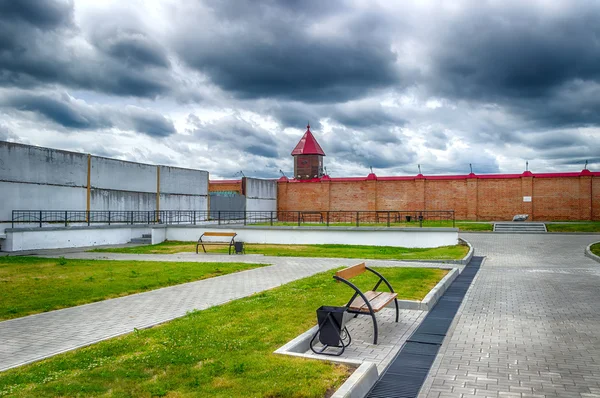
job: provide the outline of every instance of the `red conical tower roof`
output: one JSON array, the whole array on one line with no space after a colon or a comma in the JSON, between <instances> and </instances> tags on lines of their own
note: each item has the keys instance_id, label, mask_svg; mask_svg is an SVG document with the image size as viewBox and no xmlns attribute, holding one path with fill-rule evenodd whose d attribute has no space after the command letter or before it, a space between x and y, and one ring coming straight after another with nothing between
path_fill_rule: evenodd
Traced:
<instances>
[{"instance_id":1,"label":"red conical tower roof","mask_svg":"<svg viewBox=\"0 0 600 398\"><path fill-rule=\"evenodd\" d=\"M307 125L307 130L290 155L296 156L297 155L312 155L314 154L319 155L326 156L324 152L318 143L313 135L310 130L310 125Z\"/></svg>"}]
</instances>

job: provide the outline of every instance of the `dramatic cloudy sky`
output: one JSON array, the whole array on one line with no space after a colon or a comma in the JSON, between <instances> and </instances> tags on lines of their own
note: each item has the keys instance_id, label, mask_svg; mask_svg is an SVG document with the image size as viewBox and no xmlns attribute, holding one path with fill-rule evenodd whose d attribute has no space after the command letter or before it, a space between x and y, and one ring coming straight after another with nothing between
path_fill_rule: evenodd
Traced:
<instances>
[{"instance_id":1,"label":"dramatic cloudy sky","mask_svg":"<svg viewBox=\"0 0 600 398\"><path fill-rule=\"evenodd\" d=\"M78 151L129 160L210 170L211 178L230 178L238 176L278 177L280 168L290 177L293 167L290 153L309 123L326 153L325 164L331 177L367 175L371 166L377 175L414 175L420 163L424 174L468 173L471 162L475 173L523 172L527 160L533 172L580 171L587 159L591 170L600 170L600 4L597 0L439 1L208 0L120 1L74 0L0 0L0 140Z\"/></svg>"}]
</instances>

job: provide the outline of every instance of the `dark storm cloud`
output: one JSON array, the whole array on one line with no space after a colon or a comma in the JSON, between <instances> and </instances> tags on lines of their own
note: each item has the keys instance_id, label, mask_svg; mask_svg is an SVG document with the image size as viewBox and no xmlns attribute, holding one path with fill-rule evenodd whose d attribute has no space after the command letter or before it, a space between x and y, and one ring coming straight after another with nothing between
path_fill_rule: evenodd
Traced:
<instances>
[{"instance_id":1,"label":"dark storm cloud","mask_svg":"<svg viewBox=\"0 0 600 398\"><path fill-rule=\"evenodd\" d=\"M165 137L175 133L177 133L172 121L159 114L147 111L145 109L129 107L123 117L125 120L129 119L129 121L132 125L135 131L154 137Z\"/></svg>"},{"instance_id":2,"label":"dark storm cloud","mask_svg":"<svg viewBox=\"0 0 600 398\"><path fill-rule=\"evenodd\" d=\"M413 149L406 146L403 142L403 137L394 134L383 129L380 129L380 134L388 134L395 137L394 141L386 142L378 142L372 138L378 134L366 134L352 130L338 128L334 128L332 132L323 137L321 145L324 149L329 157L340 159L347 162L353 162L367 168L371 167L383 169L387 168L398 167L414 161L416 154Z\"/></svg>"},{"instance_id":3,"label":"dark storm cloud","mask_svg":"<svg viewBox=\"0 0 600 398\"><path fill-rule=\"evenodd\" d=\"M485 7L474 7L470 13L465 13L440 30L440 40L435 46L434 62L440 78L439 88L452 94L486 100L501 97L535 97L547 95L550 90L574 79L594 80L599 78L600 46L594 45L600 32L600 4L590 2L580 2L578 7L571 7L564 10L565 14L544 19L539 17L542 10L524 5L491 10Z\"/></svg>"},{"instance_id":4,"label":"dark storm cloud","mask_svg":"<svg viewBox=\"0 0 600 398\"><path fill-rule=\"evenodd\" d=\"M396 126L400 127L406 124L406 120L398 116L397 110L384 107L377 101L357 101L359 102L340 104L332 108L328 116L345 126L354 128L358 128L382 126Z\"/></svg>"},{"instance_id":5,"label":"dark storm cloud","mask_svg":"<svg viewBox=\"0 0 600 398\"><path fill-rule=\"evenodd\" d=\"M61 95L33 94L25 92L3 94L0 100L0 109L4 109L10 112L14 110L31 113L42 117L66 128L74 130L80 129L93 130L115 127L127 130L133 130L154 137L164 137L176 133L175 127L170 120L159 114L149 110L130 106L123 108L104 106L92 106L82 101L78 101L65 94Z\"/></svg>"},{"instance_id":6,"label":"dark storm cloud","mask_svg":"<svg viewBox=\"0 0 600 398\"><path fill-rule=\"evenodd\" d=\"M0 0L0 14L3 20L16 20L23 21L40 28L45 29L51 29L61 25L68 24L71 22L73 13L73 0L56 1L48 0L43 1L35 0Z\"/></svg>"},{"instance_id":7,"label":"dark storm cloud","mask_svg":"<svg viewBox=\"0 0 600 398\"><path fill-rule=\"evenodd\" d=\"M260 113L271 116L277 120L281 124L282 128L290 127L293 128L302 129L306 127L309 122L313 130L321 130L322 126L319 120L325 116L318 105L316 106L299 102L278 101L278 102L264 106L259 106L258 108Z\"/></svg>"},{"instance_id":8,"label":"dark storm cloud","mask_svg":"<svg viewBox=\"0 0 600 398\"><path fill-rule=\"evenodd\" d=\"M158 43L150 39L140 32L131 31L129 32L120 32L112 37L106 36L97 38L97 45L107 54L119 61L123 62L132 67L143 67L147 65L168 68L170 64L165 51Z\"/></svg>"},{"instance_id":9,"label":"dark storm cloud","mask_svg":"<svg viewBox=\"0 0 600 398\"><path fill-rule=\"evenodd\" d=\"M367 95L372 89L383 88L397 83L399 79L395 66L396 55L391 49L389 37L377 31L385 22L385 17L367 12L358 12L334 32L319 33L319 28L330 28L326 15L313 12L315 6L342 14L352 12L341 2L338 7L318 6L313 2L294 2L292 6L286 2L261 3L258 7L254 1L233 1L229 2L210 2L210 7L185 8L187 21L181 24L173 40L180 57L190 66L204 73L218 86L243 98L273 97L315 102L338 101Z\"/></svg>"},{"instance_id":10,"label":"dark storm cloud","mask_svg":"<svg viewBox=\"0 0 600 398\"><path fill-rule=\"evenodd\" d=\"M505 106L507 111L522 116L539 127L551 128L573 126L582 126L600 123L598 95L591 95L583 87L600 83L600 46L597 41L600 34L600 2L577 1L572 3L557 2L555 6L563 8L555 10L531 3L507 3L501 7L490 3L471 2L467 12L458 13L457 17L442 18L433 36L428 39L431 67L431 71L424 82L432 94L449 98L463 99L482 104L497 103ZM578 91L567 101L561 101L573 91Z\"/></svg>"},{"instance_id":11,"label":"dark storm cloud","mask_svg":"<svg viewBox=\"0 0 600 398\"><path fill-rule=\"evenodd\" d=\"M125 96L154 97L165 94L171 91L172 78L169 73L169 62L165 51L158 43L139 31L120 30L112 24L113 29L96 36L90 44L91 50L84 50L78 41L85 38L79 28L73 24L73 2L56 0L37 1L2 1L0 5L10 12L0 14L0 77L0 85L7 87L15 86L25 88L30 88L41 85L61 85L67 87L84 89Z\"/></svg>"},{"instance_id":12,"label":"dark storm cloud","mask_svg":"<svg viewBox=\"0 0 600 398\"><path fill-rule=\"evenodd\" d=\"M188 122L194 126L192 133L198 139L210 143L209 147L218 149L234 157L233 150L267 158L277 158L279 155L277 148L277 143L271 134L260 127L249 123L236 115L227 116L212 122L203 122L194 115L188 116Z\"/></svg>"},{"instance_id":13,"label":"dark storm cloud","mask_svg":"<svg viewBox=\"0 0 600 398\"><path fill-rule=\"evenodd\" d=\"M72 101L68 96L56 97L26 93L6 95L5 100L0 100L0 104L21 111L27 111L39 114L56 123L65 127L73 129L95 129L113 126L112 123L93 109L82 107Z\"/></svg>"}]
</instances>

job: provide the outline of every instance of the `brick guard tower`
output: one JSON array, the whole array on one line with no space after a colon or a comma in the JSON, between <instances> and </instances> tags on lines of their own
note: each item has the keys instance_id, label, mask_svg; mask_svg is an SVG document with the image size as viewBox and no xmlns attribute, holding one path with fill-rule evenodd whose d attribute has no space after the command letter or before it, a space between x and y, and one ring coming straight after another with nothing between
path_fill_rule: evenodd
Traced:
<instances>
[{"instance_id":1,"label":"brick guard tower","mask_svg":"<svg viewBox=\"0 0 600 398\"><path fill-rule=\"evenodd\" d=\"M294 156L294 178L298 180L309 180L315 178L321 178L323 175L323 157L326 156L324 152L313 135L310 130L310 125L307 125L307 130L290 155Z\"/></svg>"}]
</instances>

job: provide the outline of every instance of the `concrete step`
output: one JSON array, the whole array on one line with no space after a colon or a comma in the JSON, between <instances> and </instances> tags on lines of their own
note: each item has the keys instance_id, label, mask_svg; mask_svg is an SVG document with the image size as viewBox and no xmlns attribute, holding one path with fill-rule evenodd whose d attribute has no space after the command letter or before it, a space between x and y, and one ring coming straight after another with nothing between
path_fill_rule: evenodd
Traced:
<instances>
[{"instance_id":1,"label":"concrete step","mask_svg":"<svg viewBox=\"0 0 600 398\"><path fill-rule=\"evenodd\" d=\"M494 223L494 232L528 232L543 233L547 232L546 228L544 223L534 223L512 222L505 223Z\"/></svg>"},{"instance_id":2,"label":"concrete step","mask_svg":"<svg viewBox=\"0 0 600 398\"><path fill-rule=\"evenodd\" d=\"M152 242L151 238L147 238L143 237L141 238L132 238L130 242L128 243L145 244L151 244Z\"/></svg>"}]
</instances>

